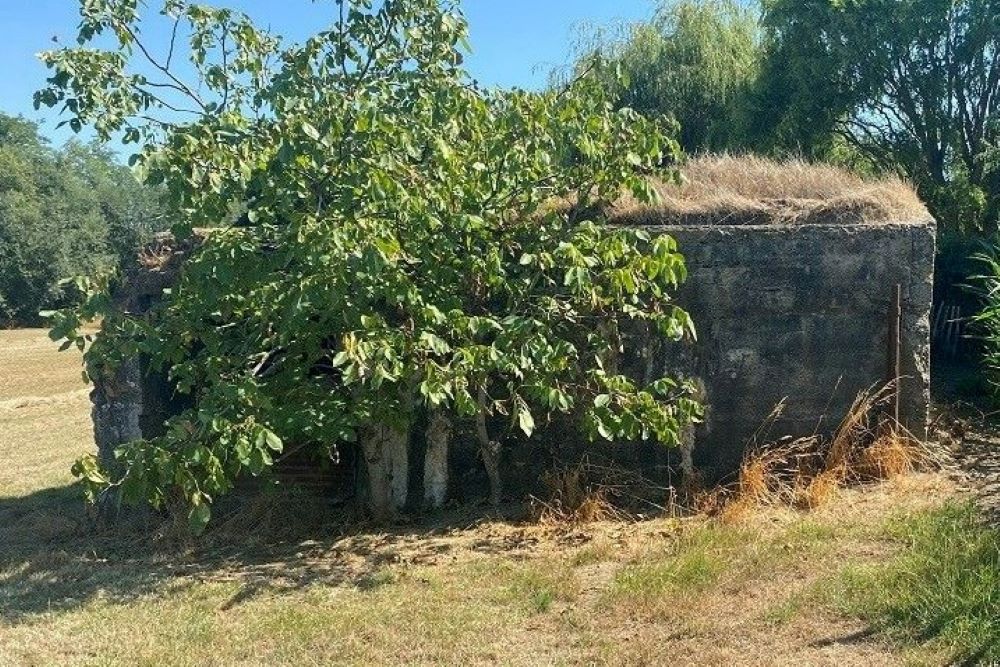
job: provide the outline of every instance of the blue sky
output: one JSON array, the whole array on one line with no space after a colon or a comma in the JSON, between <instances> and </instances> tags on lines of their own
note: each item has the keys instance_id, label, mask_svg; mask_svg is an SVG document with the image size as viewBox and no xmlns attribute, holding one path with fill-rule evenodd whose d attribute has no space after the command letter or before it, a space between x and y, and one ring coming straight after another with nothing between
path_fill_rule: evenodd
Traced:
<instances>
[{"instance_id":1,"label":"blue sky","mask_svg":"<svg viewBox=\"0 0 1000 667\"><path fill-rule=\"evenodd\" d=\"M568 62L572 44L581 26L639 20L650 16L653 7L652 0L464 0L463 7L469 21L474 51L466 64L471 74L484 85L538 87L544 85L551 70ZM54 112L36 112L32 106L32 93L44 83L46 70L35 58L36 52L53 47L54 36L63 44L74 43L78 0L0 0L0 111L24 115L42 123L43 132L58 143L71 136L69 129L55 130L56 118ZM243 10L260 23L291 39L298 40L331 23L335 5L329 0L205 0L210 4L227 6ZM149 5L157 8L160 0L149 0Z\"/></svg>"}]
</instances>

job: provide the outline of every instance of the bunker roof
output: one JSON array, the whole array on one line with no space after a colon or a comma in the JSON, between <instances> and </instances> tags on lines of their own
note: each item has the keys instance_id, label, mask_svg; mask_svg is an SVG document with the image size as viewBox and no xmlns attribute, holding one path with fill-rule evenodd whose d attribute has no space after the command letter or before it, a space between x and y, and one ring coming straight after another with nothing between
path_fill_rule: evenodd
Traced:
<instances>
[{"instance_id":1,"label":"bunker roof","mask_svg":"<svg viewBox=\"0 0 1000 667\"><path fill-rule=\"evenodd\" d=\"M838 167L799 160L776 161L752 156L704 155L693 159L681 166L681 183L655 181L654 185L662 201L659 205L646 206L626 197L612 208L611 217L614 222L625 225L747 225L874 224L892 222L927 222L930 215L911 185L896 176L865 178Z\"/></svg>"}]
</instances>

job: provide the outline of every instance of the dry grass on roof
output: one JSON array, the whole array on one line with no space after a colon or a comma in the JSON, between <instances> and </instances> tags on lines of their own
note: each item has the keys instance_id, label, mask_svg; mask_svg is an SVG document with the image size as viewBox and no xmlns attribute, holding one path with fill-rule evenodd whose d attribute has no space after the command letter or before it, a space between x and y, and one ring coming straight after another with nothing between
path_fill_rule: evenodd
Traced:
<instances>
[{"instance_id":1,"label":"dry grass on roof","mask_svg":"<svg viewBox=\"0 0 1000 667\"><path fill-rule=\"evenodd\" d=\"M662 202L659 206L647 207L626 199L617 204L612 214L614 221L623 224L707 225L794 224L853 224L926 220L930 216L911 185L894 176L867 179L837 167L794 160L780 162L753 156L710 155L694 158L681 168L682 183L655 183Z\"/></svg>"}]
</instances>

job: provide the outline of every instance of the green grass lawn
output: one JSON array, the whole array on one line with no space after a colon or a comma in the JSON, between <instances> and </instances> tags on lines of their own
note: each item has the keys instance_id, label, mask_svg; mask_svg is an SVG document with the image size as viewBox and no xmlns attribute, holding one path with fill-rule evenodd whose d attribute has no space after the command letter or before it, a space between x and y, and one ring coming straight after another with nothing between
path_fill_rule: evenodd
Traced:
<instances>
[{"instance_id":1,"label":"green grass lawn","mask_svg":"<svg viewBox=\"0 0 1000 667\"><path fill-rule=\"evenodd\" d=\"M318 503L292 497L222 518L200 542L188 541L162 525L154 534L93 530L67 469L75 457L91 447L86 395L70 378L78 375L78 357L55 354L41 333L17 332L19 347L33 349L27 364L0 345L0 373L17 372L0 404L0 447L7 461L0 469L0 665L601 664L737 664L838 665L943 664L954 657L997 657L997 535L978 526L944 477L916 475L861 491L844 491L830 504L807 514L779 508L759 510L728 522L697 517L571 525L539 525L481 517L474 507L391 527L352 526Z\"/></svg>"},{"instance_id":2,"label":"green grass lawn","mask_svg":"<svg viewBox=\"0 0 1000 667\"><path fill-rule=\"evenodd\" d=\"M901 643L932 643L946 648L956 661L974 664L1000 662L1000 531L984 527L971 504L950 503L937 510L904 516L886 526L887 533L902 546L901 552L887 563L850 566L830 586L830 599L844 612L863 618L879 631Z\"/></svg>"}]
</instances>

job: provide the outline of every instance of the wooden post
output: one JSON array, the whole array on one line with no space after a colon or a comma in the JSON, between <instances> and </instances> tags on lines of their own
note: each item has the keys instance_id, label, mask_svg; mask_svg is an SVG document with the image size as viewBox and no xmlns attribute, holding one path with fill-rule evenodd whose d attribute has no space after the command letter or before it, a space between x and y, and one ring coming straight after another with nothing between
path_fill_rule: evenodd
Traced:
<instances>
[{"instance_id":1,"label":"wooden post","mask_svg":"<svg viewBox=\"0 0 1000 667\"><path fill-rule=\"evenodd\" d=\"M892 289L891 302L889 313L887 381L893 383L891 399L891 415L895 423L899 423L900 415L901 351L902 293L900 284L896 284Z\"/></svg>"}]
</instances>

